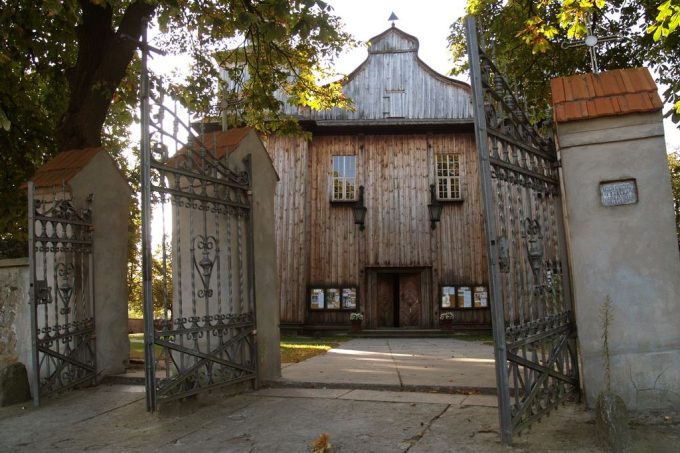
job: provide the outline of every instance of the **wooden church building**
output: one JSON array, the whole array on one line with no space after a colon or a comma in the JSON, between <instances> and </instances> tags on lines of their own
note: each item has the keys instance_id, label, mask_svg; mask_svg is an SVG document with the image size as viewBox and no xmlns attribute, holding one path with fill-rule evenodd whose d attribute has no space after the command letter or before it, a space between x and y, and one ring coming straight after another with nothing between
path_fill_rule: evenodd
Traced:
<instances>
[{"instance_id":1,"label":"wooden church building","mask_svg":"<svg viewBox=\"0 0 680 453\"><path fill-rule=\"evenodd\" d=\"M281 329L313 330L350 328L350 313L360 312L364 314L363 328L438 328L441 313L452 311L456 328L490 328L487 266L471 100L471 86L437 73L418 58L418 39L393 26L370 40L367 59L349 75L342 90L355 104L355 110L334 109L311 112L288 107L290 115L296 115L312 138L271 136L265 142L280 179L275 198L275 221L280 292L279 296Z\"/></svg>"}]
</instances>

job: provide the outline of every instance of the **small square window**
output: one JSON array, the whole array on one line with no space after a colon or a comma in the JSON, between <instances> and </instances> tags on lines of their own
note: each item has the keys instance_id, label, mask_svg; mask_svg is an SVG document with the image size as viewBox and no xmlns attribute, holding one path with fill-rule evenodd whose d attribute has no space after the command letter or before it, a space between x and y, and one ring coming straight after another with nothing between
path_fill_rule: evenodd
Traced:
<instances>
[{"instance_id":1,"label":"small square window","mask_svg":"<svg viewBox=\"0 0 680 453\"><path fill-rule=\"evenodd\" d=\"M488 307L488 292L486 287L482 286L475 286L474 289L474 308L481 308Z\"/></svg>"},{"instance_id":2,"label":"small square window","mask_svg":"<svg viewBox=\"0 0 680 453\"><path fill-rule=\"evenodd\" d=\"M441 308L446 309L450 309L455 307L456 300L455 297L455 287L451 286L442 286L442 291Z\"/></svg>"},{"instance_id":3,"label":"small square window","mask_svg":"<svg viewBox=\"0 0 680 453\"><path fill-rule=\"evenodd\" d=\"M356 297L356 288L344 288L342 291L342 309L349 309L353 310L357 308Z\"/></svg>"},{"instance_id":4,"label":"small square window","mask_svg":"<svg viewBox=\"0 0 680 453\"><path fill-rule=\"evenodd\" d=\"M457 288L457 299L456 308L472 308L472 288L467 286L462 286Z\"/></svg>"},{"instance_id":5,"label":"small square window","mask_svg":"<svg viewBox=\"0 0 680 453\"><path fill-rule=\"evenodd\" d=\"M324 297L324 290L320 288L315 288L311 290L311 296L310 300L311 304L311 310L322 310L325 308Z\"/></svg>"},{"instance_id":6,"label":"small square window","mask_svg":"<svg viewBox=\"0 0 680 453\"><path fill-rule=\"evenodd\" d=\"M336 310L341 308L340 299L340 289L336 288L329 288L326 292L327 299L326 302L326 308L330 310Z\"/></svg>"}]
</instances>

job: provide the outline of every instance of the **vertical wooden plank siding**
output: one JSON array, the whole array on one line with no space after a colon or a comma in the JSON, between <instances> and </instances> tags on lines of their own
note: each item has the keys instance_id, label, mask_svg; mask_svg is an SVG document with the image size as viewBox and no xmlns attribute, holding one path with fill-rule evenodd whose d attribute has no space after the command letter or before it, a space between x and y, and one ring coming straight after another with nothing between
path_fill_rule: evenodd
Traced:
<instances>
[{"instance_id":1,"label":"vertical wooden plank siding","mask_svg":"<svg viewBox=\"0 0 680 453\"><path fill-rule=\"evenodd\" d=\"M431 232L428 219L430 172L427 155L427 140L425 135L374 135L365 137L364 160L365 175L364 181L367 212L366 221L366 265L376 267L400 267L428 266L432 264L429 244Z\"/></svg>"},{"instance_id":2,"label":"vertical wooden plank siding","mask_svg":"<svg viewBox=\"0 0 680 453\"><path fill-rule=\"evenodd\" d=\"M487 271L478 183L479 174L473 135L469 133L450 134L355 135L317 136L310 144L303 138L270 137L267 146L280 178L275 200L278 268L281 289L280 302L282 323L347 323L348 312L310 313L307 308L308 286L356 285L359 289L360 309L371 318L378 315L373 309L367 310L367 305L377 294L371 287L375 280L363 272L365 268L431 268L431 281L423 281L431 295L431 301L422 301L428 308L422 320L432 326L438 312L440 285L487 285ZM366 229L361 232L354 222L351 206L330 203L332 155L357 155L357 185L365 185ZM436 182L435 155L448 153L461 155L461 180L462 202L445 203L441 219L435 230L431 230L427 205L430 201L429 185ZM466 323L489 321L485 309L460 312L459 321Z\"/></svg>"},{"instance_id":3,"label":"vertical wooden plank siding","mask_svg":"<svg viewBox=\"0 0 680 453\"><path fill-rule=\"evenodd\" d=\"M315 137L309 149L311 171L309 188L310 194L310 208L309 212L310 232L307 243L310 253L309 285L332 286L360 286L359 277L359 240L362 233L354 222L351 203L331 203L332 156L341 155L358 155L358 142L356 136L347 135L343 136L325 136ZM308 314L308 322L349 324L349 312L319 312ZM357 188L361 183L361 164L357 161Z\"/></svg>"},{"instance_id":4,"label":"vertical wooden plank siding","mask_svg":"<svg viewBox=\"0 0 680 453\"><path fill-rule=\"evenodd\" d=\"M438 253L434 254L435 267L439 270L438 280L443 284L483 284L487 283L486 250L484 243L483 215L478 187L479 183L479 170L473 134L461 134L459 135L435 135L431 137L434 154L461 154L461 187L463 202L455 203L446 203L443 209L442 218L435 231Z\"/></svg>"},{"instance_id":5,"label":"vertical wooden plank siding","mask_svg":"<svg viewBox=\"0 0 680 453\"><path fill-rule=\"evenodd\" d=\"M309 226L308 198L311 193L308 189L308 166L309 156L307 140L297 137L288 137L272 136L267 139L266 146L280 178L275 194L275 229L277 249L277 264L280 287L279 301L281 313L281 322L303 322L305 313L306 290L308 278L308 251L307 242Z\"/></svg>"}]
</instances>

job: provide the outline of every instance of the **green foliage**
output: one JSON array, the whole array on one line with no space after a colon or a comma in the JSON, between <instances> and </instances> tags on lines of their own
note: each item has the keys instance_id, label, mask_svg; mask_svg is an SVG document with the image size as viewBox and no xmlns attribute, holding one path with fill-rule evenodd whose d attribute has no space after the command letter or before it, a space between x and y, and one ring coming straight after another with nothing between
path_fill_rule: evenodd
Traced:
<instances>
[{"instance_id":1,"label":"green foliage","mask_svg":"<svg viewBox=\"0 0 680 453\"><path fill-rule=\"evenodd\" d=\"M319 85L318 80L331 74L330 63L352 40L342 29L342 25L325 2L316 0L270 0L261 2L239 1L212 2L208 5L191 1L177 1L172 6L159 4L158 24L163 33L159 40L161 47L171 52L190 54L194 63L187 79L175 86L175 93L195 110L217 116L221 107L214 101L218 89L226 99L229 112L238 114L236 121L267 131L295 129L295 125L281 114L282 101L275 96L277 90L285 94L291 103L316 109L348 105L348 101L343 97L338 84ZM224 70L230 83L225 83L219 78L219 69Z\"/></svg>"},{"instance_id":2,"label":"green foliage","mask_svg":"<svg viewBox=\"0 0 680 453\"><path fill-rule=\"evenodd\" d=\"M652 33L655 41L658 41L664 38L666 38L676 30L680 24L680 3L668 0L658 7L659 12L655 19L654 23L647 28L648 33Z\"/></svg>"},{"instance_id":3,"label":"green foliage","mask_svg":"<svg viewBox=\"0 0 680 453\"><path fill-rule=\"evenodd\" d=\"M653 24L658 16L657 2L646 0L542 0L537 2L526 0L507 1L497 0L468 0L468 11L475 15L487 49L492 49L495 60L514 86L516 93L522 93L531 109L530 114L534 121L549 120L550 80L555 77L591 71L587 47L562 48L561 44L583 38L588 23L595 29L597 35L619 35L623 40L597 44L599 66L605 70L646 66L655 74L657 82L668 87L664 94L664 102L677 106L665 112L676 124L680 121L680 79L680 33L667 33L663 39L657 40L641 24ZM452 25L449 39L454 59L453 73L457 74L467 69L464 26L462 20ZM671 19L664 15L667 25L670 31Z\"/></svg>"},{"instance_id":4,"label":"green foliage","mask_svg":"<svg viewBox=\"0 0 680 453\"><path fill-rule=\"evenodd\" d=\"M654 41L665 41L674 33L680 24L680 3L676 0L668 0L658 7L659 12L655 19L654 23L647 28L647 32L652 34ZM675 117L680 119L680 98L676 90L674 99L676 100L673 107ZM675 41L677 46L677 33ZM676 118L674 122L678 122Z\"/></svg>"},{"instance_id":5,"label":"green foliage","mask_svg":"<svg viewBox=\"0 0 680 453\"><path fill-rule=\"evenodd\" d=\"M162 247L154 251L152 258L152 294L154 318L165 317L164 308L164 301L167 301L167 308L170 312L172 308L173 294L171 252L170 246L166 244L165 251L165 260ZM136 257L141 255L139 248L139 242L135 242L134 247L128 247L129 253L134 254L136 259L130 259L128 263L128 313L130 317L143 317L143 287L141 258L137 259ZM169 312L166 317L172 317ZM135 252L129 251L134 248ZM140 212L137 208L136 212Z\"/></svg>"},{"instance_id":6,"label":"green foliage","mask_svg":"<svg viewBox=\"0 0 680 453\"><path fill-rule=\"evenodd\" d=\"M679 248L680 246L680 150L667 154L670 173L675 216L677 237Z\"/></svg>"},{"instance_id":7,"label":"green foliage","mask_svg":"<svg viewBox=\"0 0 680 453\"><path fill-rule=\"evenodd\" d=\"M216 96L219 87L236 101L230 110L239 113L233 120L265 130L296 130L296 124L280 115L281 104L275 95L277 89L287 93L292 101L311 108L347 104L337 84L319 85L316 76L326 74L333 59L351 40L328 4L320 0L216 0L208 2L188 0L6 0L0 10L0 208L0 257L26 256L26 193L17 189L39 167L60 150L103 145L111 153L133 188L137 189L138 174L122 156L123 149L130 146L129 128L136 118L138 85L140 64L134 41L140 38L145 16L161 32L155 44L172 53L192 56L191 74L184 80L175 81L174 91L186 106L206 116L219 114ZM140 225L137 198L132 196L128 278L133 305L142 299L139 284L140 263L139 238ZM233 82L231 87L221 86L219 66L225 67Z\"/></svg>"}]
</instances>

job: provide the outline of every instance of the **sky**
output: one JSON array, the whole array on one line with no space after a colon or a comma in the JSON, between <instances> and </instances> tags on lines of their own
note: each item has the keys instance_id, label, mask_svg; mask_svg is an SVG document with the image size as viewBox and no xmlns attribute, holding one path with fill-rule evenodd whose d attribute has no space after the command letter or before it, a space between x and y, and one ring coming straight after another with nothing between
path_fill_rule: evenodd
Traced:
<instances>
[{"instance_id":1,"label":"sky","mask_svg":"<svg viewBox=\"0 0 680 453\"><path fill-rule=\"evenodd\" d=\"M393 11L399 19L395 25L402 30L418 38L420 43L419 56L424 62L441 74L446 75L452 67L447 44L450 25L458 18L464 15L465 0L326 0L334 9L335 14L342 18L347 30L357 39L364 42L384 31L392 24L387 20ZM335 66L338 72L345 74L349 73L365 59L367 54L364 46L343 55L337 62ZM668 151L680 150L680 131L667 118L664 123ZM460 75L461 80L468 81L467 77Z\"/></svg>"},{"instance_id":2,"label":"sky","mask_svg":"<svg viewBox=\"0 0 680 453\"><path fill-rule=\"evenodd\" d=\"M381 33L391 25L388 19L393 11L399 19L394 25L419 39L419 57L429 66L440 73L446 75L452 67L447 41L450 25L464 14L465 0L326 0L334 9L334 13L341 18L346 28L356 39L365 43L371 38ZM362 63L368 54L364 45L343 54L334 64L337 73L348 74ZM668 151L680 150L680 131L668 119L664 122ZM176 63L172 66L186 66L188 61L172 57ZM156 64L164 65L162 57L151 63L152 69ZM467 82L468 78L462 75L457 78Z\"/></svg>"}]
</instances>

